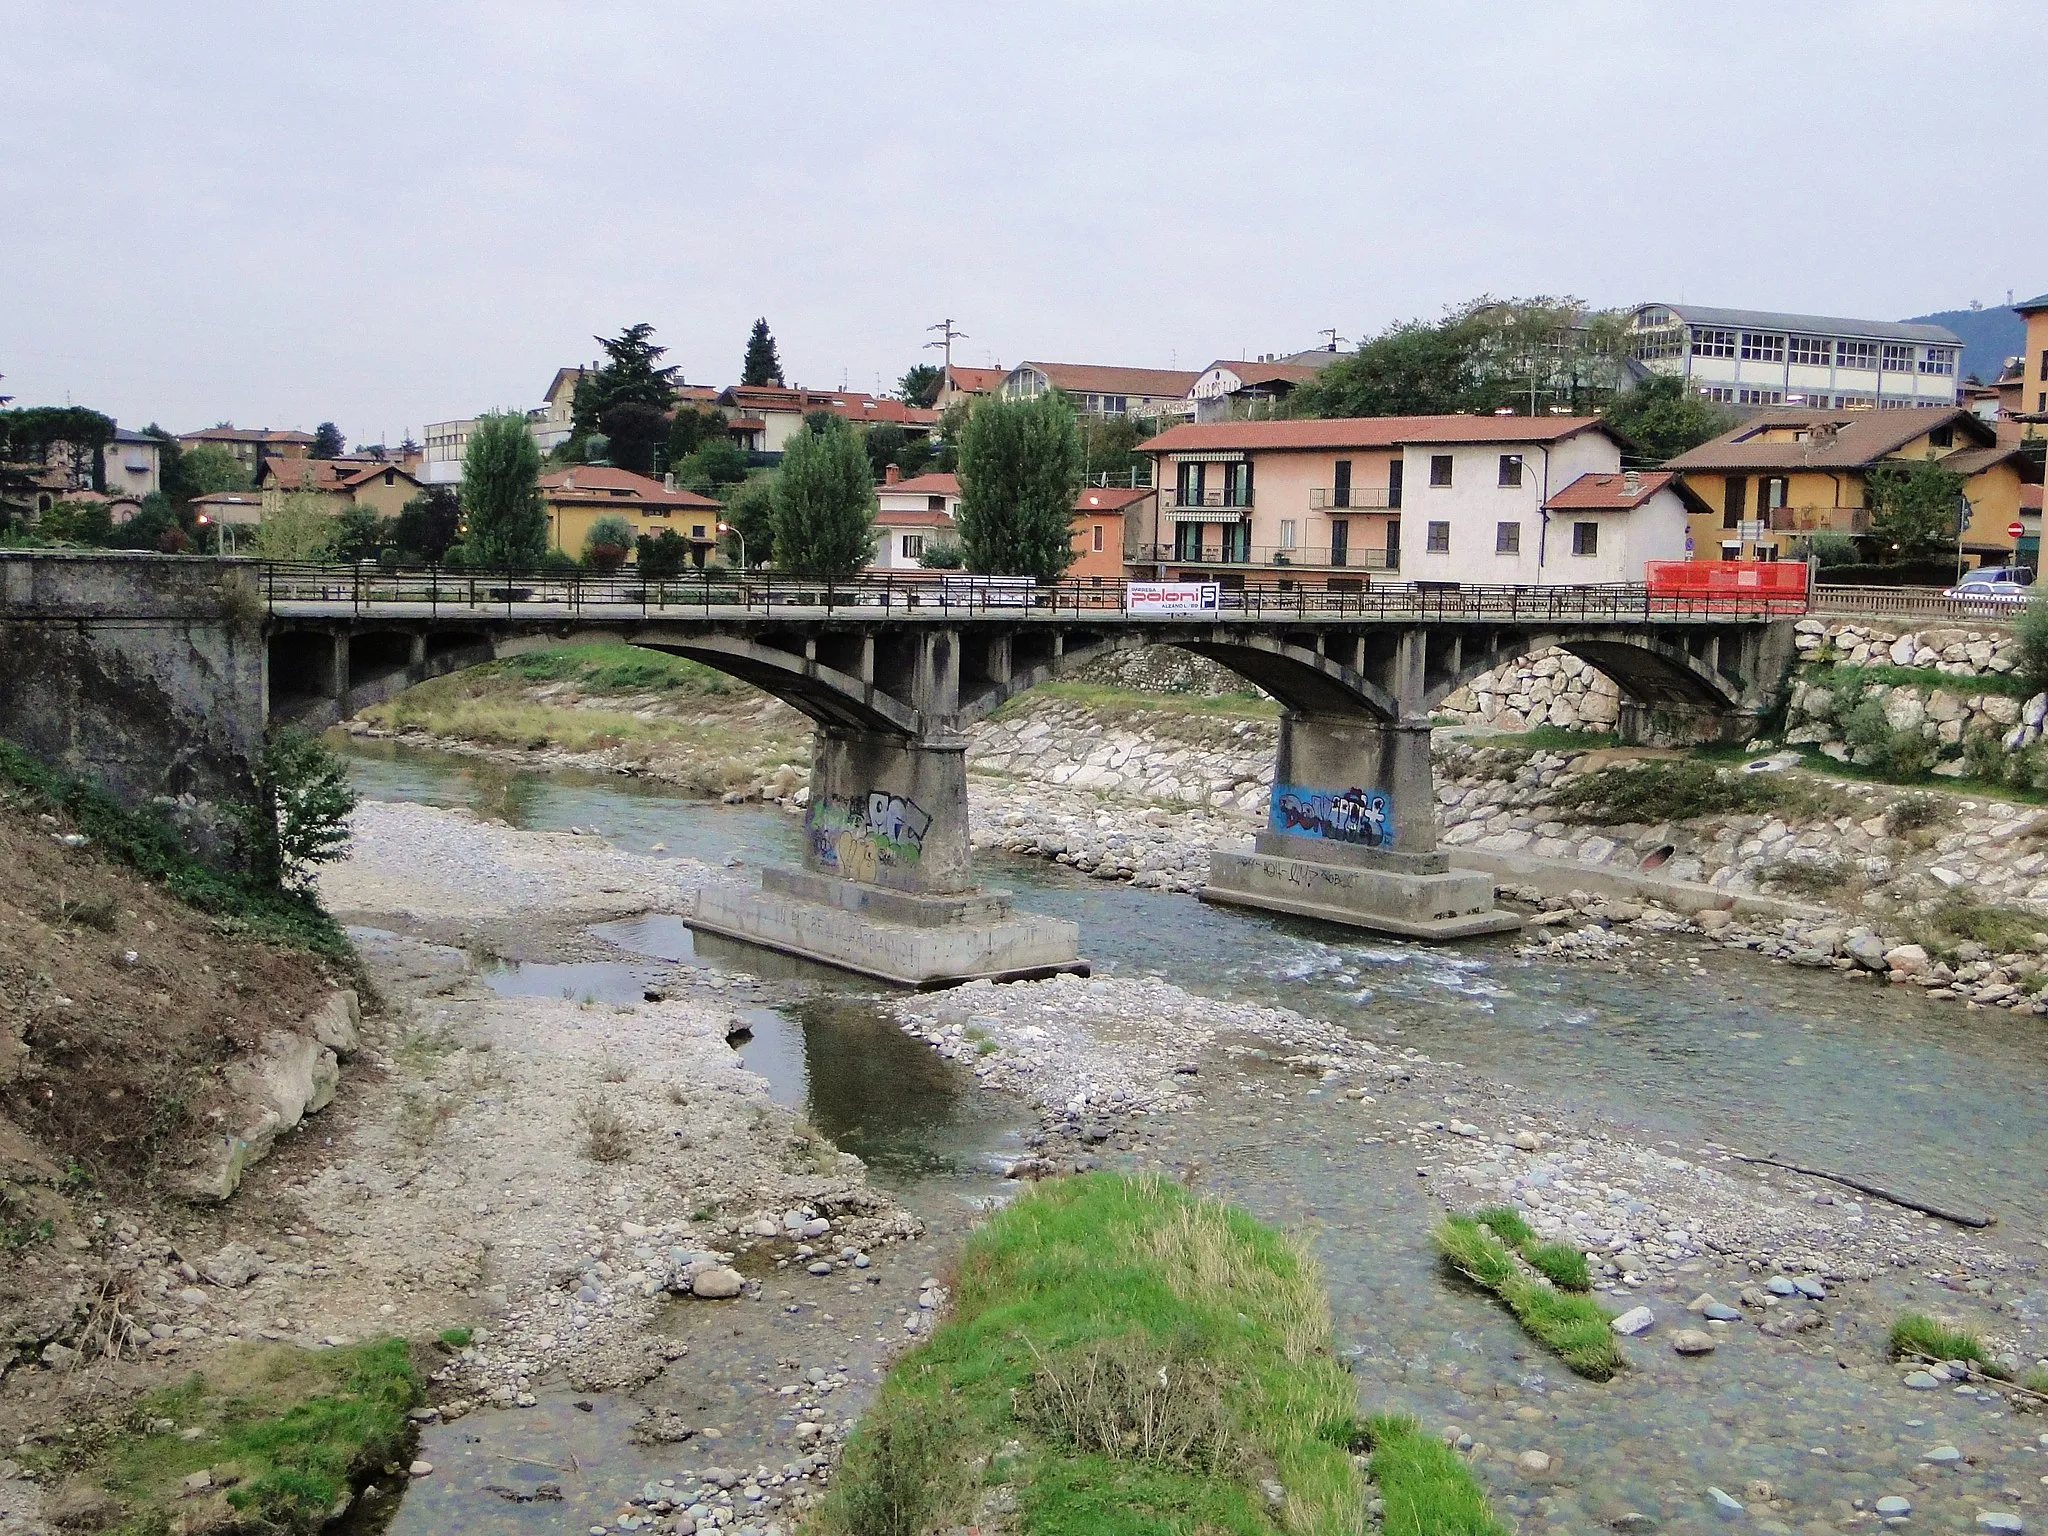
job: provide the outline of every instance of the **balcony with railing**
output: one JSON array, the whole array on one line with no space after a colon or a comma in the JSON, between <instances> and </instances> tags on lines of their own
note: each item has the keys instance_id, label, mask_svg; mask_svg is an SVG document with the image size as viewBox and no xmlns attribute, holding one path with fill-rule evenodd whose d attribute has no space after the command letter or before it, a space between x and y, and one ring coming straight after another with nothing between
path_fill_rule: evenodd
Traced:
<instances>
[{"instance_id":1,"label":"balcony with railing","mask_svg":"<svg viewBox=\"0 0 2048 1536\"><path fill-rule=\"evenodd\" d=\"M1172 511L1213 509L1225 514L1250 513L1253 503L1253 495L1249 489L1239 491L1220 489L1213 489L1197 492L1175 488L1167 507Z\"/></svg>"},{"instance_id":2,"label":"balcony with railing","mask_svg":"<svg viewBox=\"0 0 2048 1536\"><path fill-rule=\"evenodd\" d=\"M1392 510L1400 508L1400 498L1391 488L1383 486L1316 487L1310 490L1310 510L1325 511L1356 511Z\"/></svg>"},{"instance_id":3,"label":"balcony with railing","mask_svg":"<svg viewBox=\"0 0 2048 1536\"><path fill-rule=\"evenodd\" d=\"M1139 544L1127 552L1126 560L1141 564L1202 565L1283 570L1294 568L1381 571L1399 571L1400 550L1354 547L1334 551L1327 546L1251 546L1240 549L1212 545L1203 550L1169 544Z\"/></svg>"}]
</instances>

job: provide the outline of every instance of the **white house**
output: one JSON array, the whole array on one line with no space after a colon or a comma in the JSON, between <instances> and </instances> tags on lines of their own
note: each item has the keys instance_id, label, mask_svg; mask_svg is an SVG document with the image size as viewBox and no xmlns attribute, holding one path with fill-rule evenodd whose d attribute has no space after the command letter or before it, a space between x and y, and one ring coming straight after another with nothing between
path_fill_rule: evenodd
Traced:
<instances>
[{"instance_id":1,"label":"white house","mask_svg":"<svg viewBox=\"0 0 2048 1536\"><path fill-rule=\"evenodd\" d=\"M139 499L160 489L160 442L149 435L118 427L112 437L101 449L106 492L110 497Z\"/></svg>"},{"instance_id":2,"label":"white house","mask_svg":"<svg viewBox=\"0 0 2048 1536\"><path fill-rule=\"evenodd\" d=\"M958 478L952 474L928 473L904 480L891 465L884 482L876 487L877 504L876 527L877 551L871 568L885 570L921 568L921 559L928 545L952 541L960 496Z\"/></svg>"},{"instance_id":3,"label":"white house","mask_svg":"<svg viewBox=\"0 0 2048 1536\"><path fill-rule=\"evenodd\" d=\"M1408 582L1453 585L1571 585L1641 581L1646 560L1685 559L1685 501L1668 476L1622 472L1619 441L1596 419L1497 418L1441 418L1442 427L1404 432L1401 444L1405 536L1400 569Z\"/></svg>"}]
</instances>

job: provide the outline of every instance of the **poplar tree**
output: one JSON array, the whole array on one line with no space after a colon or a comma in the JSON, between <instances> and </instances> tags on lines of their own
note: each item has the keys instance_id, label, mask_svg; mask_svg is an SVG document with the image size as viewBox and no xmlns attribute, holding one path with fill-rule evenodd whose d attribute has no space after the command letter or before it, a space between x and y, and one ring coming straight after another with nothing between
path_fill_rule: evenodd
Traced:
<instances>
[{"instance_id":1,"label":"poplar tree","mask_svg":"<svg viewBox=\"0 0 2048 1536\"><path fill-rule=\"evenodd\" d=\"M1074 558L1071 529L1074 502L1083 482L1083 447L1074 411L1062 393L1050 391L1028 399L985 398L976 402L960 435L958 472L961 488L958 525L963 557L968 570L992 575L1031 576L1042 582L1056 581Z\"/></svg>"},{"instance_id":2,"label":"poplar tree","mask_svg":"<svg viewBox=\"0 0 2048 1536\"><path fill-rule=\"evenodd\" d=\"M465 549L470 565L483 568L516 570L534 566L547 550L547 520L539 492L540 455L523 413L517 411L492 412L479 417L468 441L460 499L467 526Z\"/></svg>"},{"instance_id":3,"label":"poplar tree","mask_svg":"<svg viewBox=\"0 0 2048 1536\"><path fill-rule=\"evenodd\" d=\"M854 429L835 419L823 429L807 428L790 439L774 481L772 512L776 566L802 575L835 578L850 577L871 561L874 551L875 493L866 454Z\"/></svg>"}]
</instances>

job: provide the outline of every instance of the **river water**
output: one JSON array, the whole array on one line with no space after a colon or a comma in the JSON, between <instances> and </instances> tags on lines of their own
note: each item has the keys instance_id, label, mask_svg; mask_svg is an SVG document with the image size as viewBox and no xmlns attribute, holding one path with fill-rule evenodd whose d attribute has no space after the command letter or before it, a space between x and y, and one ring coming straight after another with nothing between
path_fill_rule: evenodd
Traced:
<instances>
[{"instance_id":1,"label":"river water","mask_svg":"<svg viewBox=\"0 0 2048 1536\"><path fill-rule=\"evenodd\" d=\"M1550 1103L1591 1112L1688 1151L1707 1141L1866 1175L1953 1206L1986 1210L2029 1239L2048 1221L2048 1036L2034 1019L1930 1003L1914 994L1688 945L1701 964L1613 968L1518 958L1512 938L1437 950L1090 880L1050 864L983 858L981 873L1032 909L1078 923L1085 953L1102 972L1160 975L1197 993L1283 1005L1506 1078ZM1557 1479L1529 1481L1487 1463L1498 1500L1530 1530L1586 1530L1638 1511L1675 1530L1714 1527L1708 1484L1734 1492L1763 1479L1791 1512L1751 1497L1750 1521L1820 1533L1869 1520L1847 1501L1912 1489L1917 1524L1969 1528L1977 1509L2016 1507L2005 1488L2037 1495L2048 1464L2021 1423L1975 1399L1903 1393L1886 1374L1863 1381L1828 1358L1737 1329L1704 1372L1658 1349L1631 1351L1641 1365L1607 1387L1583 1384L1533 1347L1491 1303L1444 1286L1426 1244L1436 1205L1397 1148L1365 1144L1332 1102L1277 1077L1256 1132L1245 1129L1237 1102L1165 1122L1156 1152L1202 1165L1206 1186L1315 1234L1344 1341L1374 1405L1402 1405L1431 1425L1455 1421L1492 1446L1540 1448L1560 1458ZM860 986L843 982L782 1013L762 1009L744 1053L777 1094L869 1164L913 1209L958 1208L962 1189L985 1182L985 1154L1019 1129L972 1107L914 1042L884 1045ZM798 820L776 807L711 805L622 778L509 770L471 758L373 742L354 747L352 771L365 796L469 807L527 828L593 828L624 849L754 867L799 858ZM497 985L551 991L637 986L629 966L500 976ZM606 936L652 959L691 959L688 930L662 919ZM1926 1450L1947 1441L1971 1455L1924 1489L1911 1473ZM1831 1342L1844 1363L1881 1359L1881 1342L1840 1323ZM1903 1278L1879 1277L1880 1300L1922 1306Z\"/></svg>"}]
</instances>

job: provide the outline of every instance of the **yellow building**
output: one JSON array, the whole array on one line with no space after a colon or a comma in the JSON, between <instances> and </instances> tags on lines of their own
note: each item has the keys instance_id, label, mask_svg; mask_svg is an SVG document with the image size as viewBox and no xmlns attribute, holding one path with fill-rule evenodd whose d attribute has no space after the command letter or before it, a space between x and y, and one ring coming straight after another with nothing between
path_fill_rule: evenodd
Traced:
<instances>
[{"instance_id":1,"label":"yellow building","mask_svg":"<svg viewBox=\"0 0 2048 1536\"><path fill-rule=\"evenodd\" d=\"M2021 519L2021 483L2040 478L2020 446L1999 443L1995 428L1961 406L1836 411L1792 409L1760 411L1738 427L1669 461L1666 468L1679 472L1686 487L1710 510L1689 516L1690 559L1803 559L1808 541L1818 534L1861 536L1871 531L1866 476L1877 465L1933 458L1962 475L1970 517L1961 534L1962 553L1972 565L2005 564L2021 542L2009 530Z\"/></svg>"},{"instance_id":2,"label":"yellow building","mask_svg":"<svg viewBox=\"0 0 2048 1536\"><path fill-rule=\"evenodd\" d=\"M2048 436L2048 293L2012 306L2025 319L2026 337L2020 375L2020 392L2014 415L2026 425L2023 430L2027 437Z\"/></svg>"},{"instance_id":3,"label":"yellow building","mask_svg":"<svg viewBox=\"0 0 2048 1536\"><path fill-rule=\"evenodd\" d=\"M373 460L290 458L269 457L263 460L255 481L266 513L274 510L284 495L306 489L332 499L331 511L337 516L351 507L365 507L381 518L395 518L409 500L421 493L422 482L398 464Z\"/></svg>"},{"instance_id":4,"label":"yellow building","mask_svg":"<svg viewBox=\"0 0 2048 1536\"><path fill-rule=\"evenodd\" d=\"M672 530L693 546L693 562L701 567L717 542L717 524L724 508L714 499L625 470L607 466L579 465L544 474L539 485L548 518L548 548L581 558L591 527L605 516L622 518L637 537Z\"/></svg>"}]
</instances>

